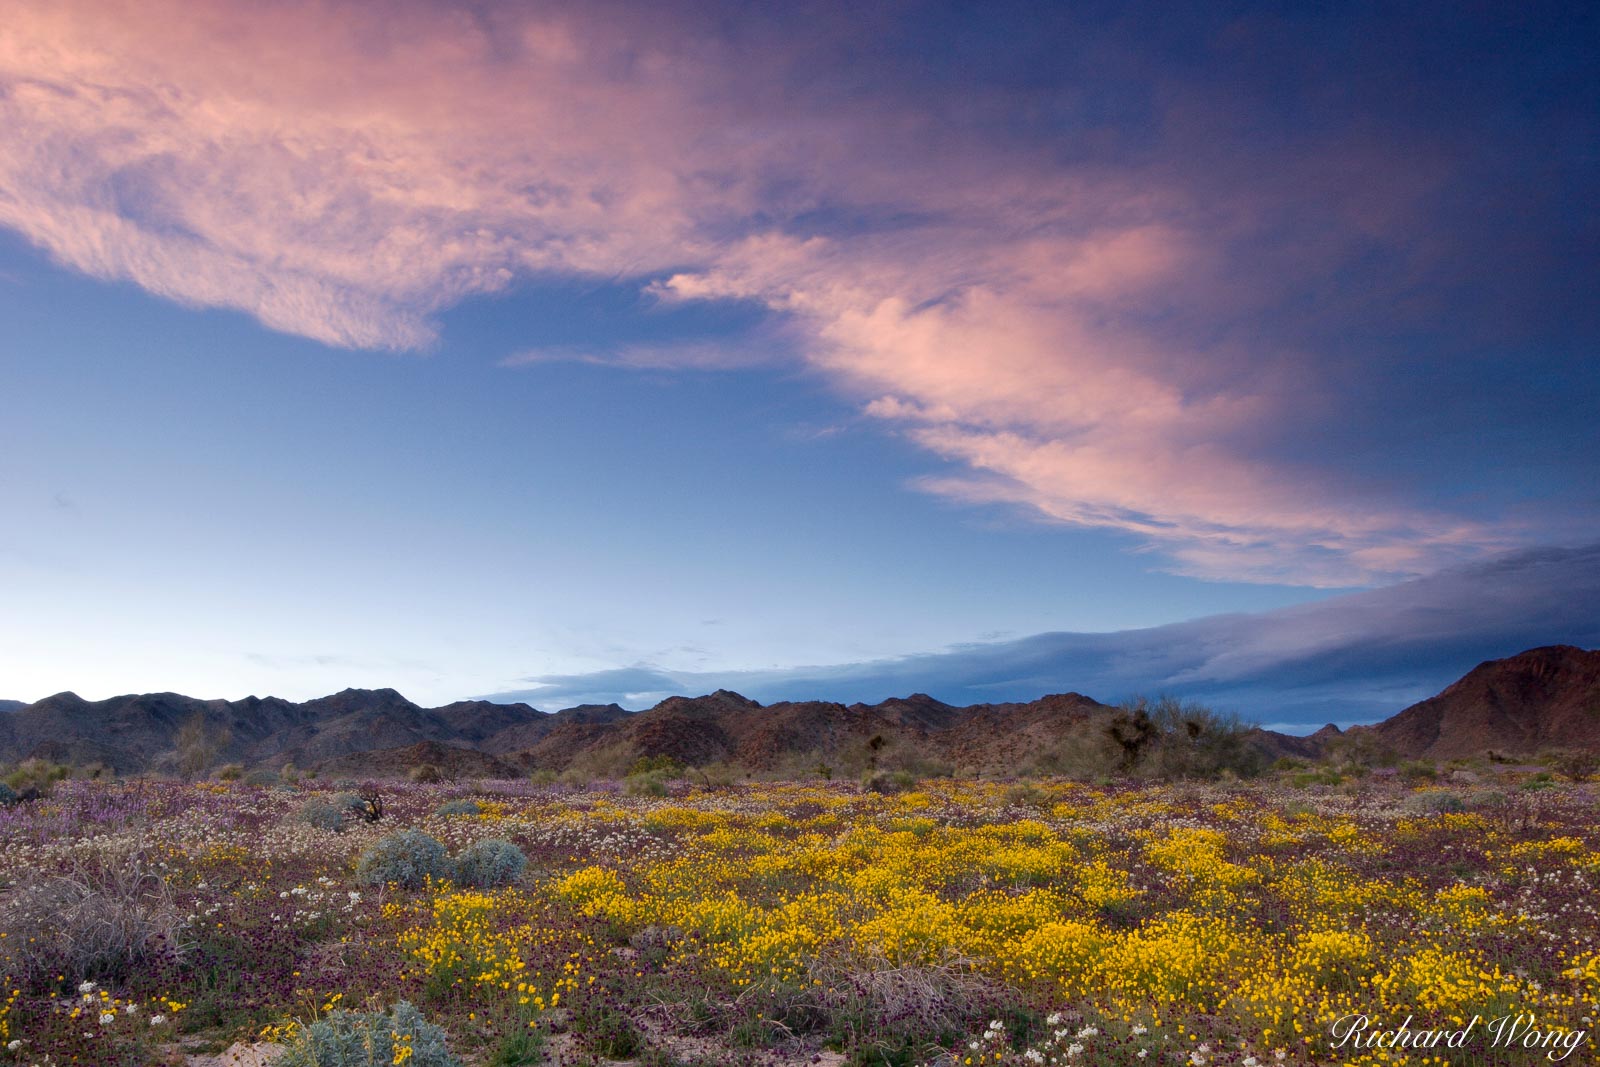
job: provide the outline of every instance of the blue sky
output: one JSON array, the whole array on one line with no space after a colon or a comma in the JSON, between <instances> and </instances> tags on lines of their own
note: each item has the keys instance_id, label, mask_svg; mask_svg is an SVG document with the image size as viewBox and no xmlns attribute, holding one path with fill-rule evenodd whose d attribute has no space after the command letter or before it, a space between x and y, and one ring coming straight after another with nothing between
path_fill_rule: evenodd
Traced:
<instances>
[{"instance_id":1,"label":"blue sky","mask_svg":"<svg viewBox=\"0 0 1600 1067\"><path fill-rule=\"evenodd\" d=\"M1592 16L1555 5L1502 13L1355 6L1333 14L1264 7L817 6L791 18L697 5L540 8L403 4L381 20L359 5L117 8L24 2L0 55L0 451L0 696L147 691L308 697L348 686L393 686L426 704L486 693L640 701L666 687L739 680L767 694L880 699L898 686L955 699L1179 689L1276 721L1372 717L1374 670L1397 700L1525 644L1595 642L1591 554L1564 555L1561 611L1515 596L1487 633L1466 596L1430 601L1430 574L1462 589L1531 552L1582 548L1595 533L1600 131ZM1168 664L1113 670L1088 641L1061 647L1001 688L973 647L1003 656L1040 635L1138 633L1240 645L1239 614L1273 630L1284 609L1376 625L1372 593L1434 605L1410 674L1358 658L1304 696L1311 643L1223 686Z\"/></svg>"}]
</instances>

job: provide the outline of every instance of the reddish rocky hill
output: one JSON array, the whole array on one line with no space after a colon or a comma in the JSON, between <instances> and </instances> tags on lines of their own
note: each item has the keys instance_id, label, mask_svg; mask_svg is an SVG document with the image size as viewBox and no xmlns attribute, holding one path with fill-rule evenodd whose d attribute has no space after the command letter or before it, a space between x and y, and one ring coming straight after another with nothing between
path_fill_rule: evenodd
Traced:
<instances>
[{"instance_id":1,"label":"reddish rocky hill","mask_svg":"<svg viewBox=\"0 0 1600 1067\"><path fill-rule=\"evenodd\" d=\"M1508 658L1484 662L1436 696L1420 702L1367 730L1393 751L1412 758L1444 759L1492 754L1526 756L1547 748L1600 748L1600 652L1560 645L1533 649Z\"/></svg>"}]
</instances>

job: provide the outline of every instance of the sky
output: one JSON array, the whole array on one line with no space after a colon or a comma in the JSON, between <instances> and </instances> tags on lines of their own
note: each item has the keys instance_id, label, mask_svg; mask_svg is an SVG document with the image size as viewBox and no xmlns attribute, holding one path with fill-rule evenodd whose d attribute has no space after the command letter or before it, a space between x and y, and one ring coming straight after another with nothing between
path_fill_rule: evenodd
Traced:
<instances>
[{"instance_id":1,"label":"sky","mask_svg":"<svg viewBox=\"0 0 1600 1067\"><path fill-rule=\"evenodd\" d=\"M639 706L694 686L851 701L919 690L957 702L1079 690L1105 700L1159 689L1290 725L1380 718L1485 659L1544 643L1599 644L1600 411L1600 11L1564 4L582 4L12 0L0 51L0 697L157 691L306 698L350 686L391 686L428 705L485 693L551 708L584 698Z\"/></svg>"}]
</instances>

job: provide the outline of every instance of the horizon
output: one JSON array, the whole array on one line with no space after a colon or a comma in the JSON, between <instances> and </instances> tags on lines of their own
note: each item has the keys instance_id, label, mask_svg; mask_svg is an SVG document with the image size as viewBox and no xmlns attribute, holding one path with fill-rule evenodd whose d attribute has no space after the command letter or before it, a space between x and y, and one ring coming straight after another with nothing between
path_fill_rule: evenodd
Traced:
<instances>
[{"instance_id":1,"label":"horizon","mask_svg":"<svg viewBox=\"0 0 1600 1067\"><path fill-rule=\"evenodd\" d=\"M0 695L260 692L302 700L347 688L395 688L428 707L480 696L648 706L675 686L853 701L899 689L965 705L1077 690L1105 702L1165 692L1285 729L1386 718L1483 662L1542 645L1600 646L1600 302L1600 84L1589 57L1600 14L1549 2L1500 11L1389 7L949 5L758 10L713 3L555 5L251 5L19 0L0 45L0 389Z\"/></svg>"}]
</instances>

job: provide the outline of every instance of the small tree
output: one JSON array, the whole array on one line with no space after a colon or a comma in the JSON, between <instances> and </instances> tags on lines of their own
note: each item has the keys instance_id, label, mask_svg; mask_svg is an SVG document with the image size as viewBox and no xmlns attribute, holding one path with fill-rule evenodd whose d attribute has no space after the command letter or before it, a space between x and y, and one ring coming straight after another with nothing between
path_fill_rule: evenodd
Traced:
<instances>
[{"instance_id":1,"label":"small tree","mask_svg":"<svg viewBox=\"0 0 1600 1067\"><path fill-rule=\"evenodd\" d=\"M178 771L188 781L201 775L214 764L219 754L232 738L226 728L213 728L206 720L204 713L196 711L179 729L175 737Z\"/></svg>"}]
</instances>

